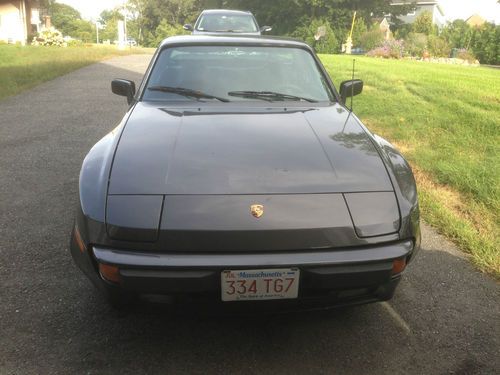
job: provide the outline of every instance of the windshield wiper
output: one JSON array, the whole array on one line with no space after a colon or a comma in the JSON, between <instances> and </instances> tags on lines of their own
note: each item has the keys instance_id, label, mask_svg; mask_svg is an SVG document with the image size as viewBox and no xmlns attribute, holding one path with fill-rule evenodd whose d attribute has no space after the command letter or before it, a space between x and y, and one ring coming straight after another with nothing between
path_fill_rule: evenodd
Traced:
<instances>
[{"instance_id":1,"label":"windshield wiper","mask_svg":"<svg viewBox=\"0 0 500 375\"><path fill-rule=\"evenodd\" d=\"M212 95L195 90L186 88L179 87L161 86L153 86L148 88L148 90L165 92L170 93L178 94L187 97L201 98L210 99L214 99L218 100L222 102L231 102L228 99Z\"/></svg>"},{"instance_id":2,"label":"windshield wiper","mask_svg":"<svg viewBox=\"0 0 500 375\"><path fill-rule=\"evenodd\" d=\"M235 30L231 29L228 29L224 30L217 30L214 32L219 32L234 33L241 33L244 31L242 30Z\"/></svg>"},{"instance_id":3,"label":"windshield wiper","mask_svg":"<svg viewBox=\"0 0 500 375\"><path fill-rule=\"evenodd\" d=\"M237 97L250 98L260 99L270 101L279 101L290 100L301 101L301 100L313 103L319 102L316 100L304 97L297 96L275 92L269 91L232 91L227 93L228 95Z\"/></svg>"}]
</instances>

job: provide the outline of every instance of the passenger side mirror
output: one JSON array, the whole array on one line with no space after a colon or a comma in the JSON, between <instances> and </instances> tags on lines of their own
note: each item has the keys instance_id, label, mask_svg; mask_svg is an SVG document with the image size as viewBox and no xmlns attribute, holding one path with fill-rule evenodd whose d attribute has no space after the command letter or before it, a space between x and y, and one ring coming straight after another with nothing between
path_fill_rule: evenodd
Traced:
<instances>
[{"instance_id":1,"label":"passenger side mirror","mask_svg":"<svg viewBox=\"0 0 500 375\"><path fill-rule=\"evenodd\" d=\"M193 26L190 24L185 24L183 27L183 29L189 31L193 31Z\"/></svg>"},{"instance_id":2,"label":"passenger side mirror","mask_svg":"<svg viewBox=\"0 0 500 375\"><path fill-rule=\"evenodd\" d=\"M262 26L260 29L261 33L262 32L272 31L272 27L270 26Z\"/></svg>"},{"instance_id":3,"label":"passenger side mirror","mask_svg":"<svg viewBox=\"0 0 500 375\"><path fill-rule=\"evenodd\" d=\"M343 81L340 86L340 94L342 102L343 103L345 104L347 98L350 97L358 95L362 92L363 88L363 81L358 79L352 79L354 80Z\"/></svg>"},{"instance_id":4,"label":"passenger side mirror","mask_svg":"<svg viewBox=\"0 0 500 375\"><path fill-rule=\"evenodd\" d=\"M133 102L135 93L135 84L133 81L122 79L114 79L111 83L111 88L113 93L118 95L127 97L127 101L129 105Z\"/></svg>"}]
</instances>

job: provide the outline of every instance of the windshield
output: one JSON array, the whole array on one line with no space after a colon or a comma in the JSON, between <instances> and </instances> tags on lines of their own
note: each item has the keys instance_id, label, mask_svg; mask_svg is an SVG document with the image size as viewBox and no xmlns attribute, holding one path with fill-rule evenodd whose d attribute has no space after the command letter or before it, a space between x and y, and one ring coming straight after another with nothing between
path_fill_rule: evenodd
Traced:
<instances>
[{"instance_id":1,"label":"windshield","mask_svg":"<svg viewBox=\"0 0 500 375\"><path fill-rule=\"evenodd\" d=\"M229 14L202 14L200 19L196 27L196 30L208 32L239 32L241 33L258 32L257 26L252 15L244 14L239 14L233 15Z\"/></svg>"},{"instance_id":2,"label":"windshield","mask_svg":"<svg viewBox=\"0 0 500 375\"><path fill-rule=\"evenodd\" d=\"M188 46L167 48L161 52L152 70L143 95L144 100L201 100L228 99L225 101L271 101L306 100L310 102L322 102L335 100L326 81L311 53L301 48L250 46ZM188 90L197 91L187 96Z\"/></svg>"}]
</instances>

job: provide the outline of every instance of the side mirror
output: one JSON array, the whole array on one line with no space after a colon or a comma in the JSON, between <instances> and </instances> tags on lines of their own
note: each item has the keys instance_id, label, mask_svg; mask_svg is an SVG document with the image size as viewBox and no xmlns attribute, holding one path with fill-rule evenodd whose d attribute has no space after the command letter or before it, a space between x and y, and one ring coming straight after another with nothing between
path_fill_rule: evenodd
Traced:
<instances>
[{"instance_id":1,"label":"side mirror","mask_svg":"<svg viewBox=\"0 0 500 375\"><path fill-rule=\"evenodd\" d=\"M262 26L260 29L261 33L262 32L272 31L272 27L270 26Z\"/></svg>"},{"instance_id":2,"label":"side mirror","mask_svg":"<svg viewBox=\"0 0 500 375\"><path fill-rule=\"evenodd\" d=\"M347 98L350 97L358 95L362 92L363 88L363 81L358 79L354 79L354 80L343 81L340 86L340 94L342 102L345 104Z\"/></svg>"},{"instance_id":3,"label":"side mirror","mask_svg":"<svg viewBox=\"0 0 500 375\"><path fill-rule=\"evenodd\" d=\"M135 84L133 81L122 79L114 79L111 83L111 89L113 93L118 95L127 97L127 101L130 105L133 101L135 93Z\"/></svg>"},{"instance_id":4,"label":"side mirror","mask_svg":"<svg viewBox=\"0 0 500 375\"><path fill-rule=\"evenodd\" d=\"M185 24L183 27L183 29L189 31L193 31L193 26L190 24Z\"/></svg>"}]
</instances>

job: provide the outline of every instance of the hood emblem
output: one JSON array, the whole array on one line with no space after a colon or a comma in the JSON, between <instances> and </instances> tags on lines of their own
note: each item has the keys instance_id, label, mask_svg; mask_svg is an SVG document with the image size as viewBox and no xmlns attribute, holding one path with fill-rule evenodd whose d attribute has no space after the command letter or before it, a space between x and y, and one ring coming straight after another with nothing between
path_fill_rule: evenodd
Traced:
<instances>
[{"instance_id":1,"label":"hood emblem","mask_svg":"<svg viewBox=\"0 0 500 375\"><path fill-rule=\"evenodd\" d=\"M253 216L257 218L260 218L264 213L264 206L259 204L255 204L250 206L250 211Z\"/></svg>"}]
</instances>

